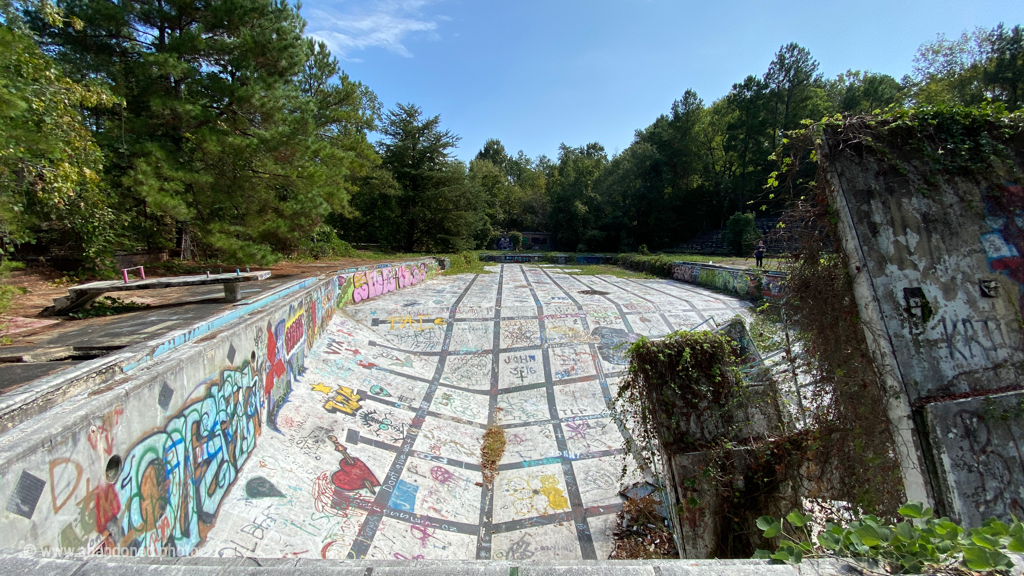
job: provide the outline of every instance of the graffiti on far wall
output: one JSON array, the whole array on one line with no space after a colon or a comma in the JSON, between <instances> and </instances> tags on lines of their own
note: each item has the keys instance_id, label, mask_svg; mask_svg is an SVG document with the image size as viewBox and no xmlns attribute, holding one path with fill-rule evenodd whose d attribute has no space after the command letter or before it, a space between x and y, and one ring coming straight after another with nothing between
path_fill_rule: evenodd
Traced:
<instances>
[{"instance_id":1,"label":"graffiti on far wall","mask_svg":"<svg viewBox=\"0 0 1024 576\"><path fill-rule=\"evenodd\" d=\"M982 234L980 239L985 250L990 270L1001 273L1013 280L1021 287L1019 298L1019 311L1024 312L1024 252L1024 187L1013 184L987 191L985 198L986 217L985 221L989 228L988 232Z\"/></svg>"}]
</instances>

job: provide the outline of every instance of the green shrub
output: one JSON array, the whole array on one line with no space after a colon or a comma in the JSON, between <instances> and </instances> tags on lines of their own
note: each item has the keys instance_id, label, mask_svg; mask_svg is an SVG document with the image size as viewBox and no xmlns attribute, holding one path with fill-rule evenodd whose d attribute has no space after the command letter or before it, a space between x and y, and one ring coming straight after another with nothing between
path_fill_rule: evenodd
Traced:
<instances>
[{"instance_id":1,"label":"green shrub","mask_svg":"<svg viewBox=\"0 0 1024 576\"><path fill-rule=\"evenodd\" d=\"M626 268L655 276L667 278L671 278L671 265L677 259L661 254L650 255L632 254L620 254L617 258L618 264Z\"/></svg>"},{"instance_id":2,"label":"green shrub","mask_svg":"<svg viewBox=\"0 0 1024 576\"><path fill-rule=\"evenodd\" d=\"M754 557L799 564L804 557L837 557L878 562L891 573L919 573L926 570L932 573L965 573L1007 571L1014 565L1004 551L1024 553L1024 525L1017 518L1009 525L994 518L987 520L979 528L965 529L946 518L934 518L933 510L918 502L908 502L897 512L907 520L897 523L884 521L872 515L865 515L844 523L826 522L824 529L816 534L816 542L812 541L809 525L813 518L795 510L783 519L763 516L755 522L765 538L781 537L778 551L758 550Z\"/></svg>"},{"instance_id":3,"label":"green shrub","mask_svg":"<svg viewBox=\"0 0 1024 576\"><path fill-rule=\"evenodd\" d=\"M446 256L449 258L449 267L444 273L444 275L451 275L467 273L479 274L484 273L490 273L485 268L486 263L481 260L479 254L474 252L465 251Z\"/></svg>"},{"instance_id":4,"label":"green shrub","mask_svg":"<svg viewBox=\"0 0 1024 576\"><path fill-rule=\"evenodd\" d=\"M512 251L521 251L523 248L523 237L521 233L517 231L513 231L509 233L509 238L512 244Z\"/></svg>"},{"instance_id":5,"label":"green shrub","mask_svg":"<svg viewBox=\"0 0 1024 576\"><path fill-rule=\"evenodd\" d=\"M501 234L496 231L492 231L489 236L485 246L486 250L496 250L498 242L501 238Z\"/></svg>"},{"instance_id":6,"label":"green shrub","mask_svg":"<svg viewBox=\"0 0 1024 576\"><path fill-rule=\"evenodd\" d=\"M356 250L348 243L338 238L334 229L323 224L321 227L314 231L310 238L303 245L301 251L303 255L319 260L324 259L353 257L357 255Z\"/></svg>"},{"instance_id":7,"label":"green shrub","mask_svg":"<svg viewBox=\"0 0 1024 576\"><path fill-rule=\"evenodd\" d=\"M738 212L728 219L723 236L723 240L731 253L736 256L751 256L755 246L762 236L756 227L755 218L752 213L743 214Z\"/></svg>"}]
</instances>

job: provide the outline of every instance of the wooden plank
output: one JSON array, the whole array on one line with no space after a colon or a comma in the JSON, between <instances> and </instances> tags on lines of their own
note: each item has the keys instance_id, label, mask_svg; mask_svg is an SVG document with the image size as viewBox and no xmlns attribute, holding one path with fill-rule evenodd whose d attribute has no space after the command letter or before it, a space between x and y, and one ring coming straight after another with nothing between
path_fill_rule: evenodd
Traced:
<instances>
[{"instance_id":1,"label":"wooden plank","mask_svg":"<svg viewBox=\"0 0 1024 576\"><path fill-rule=\"evenodd\" d=\"M70 294L77 295L83 294L156 289L203 285L226 284L264 280L271 276L271 271L256 271L258 272L211 274L208 278L205 274L201 275L153 278L125 283L121 281L99 281L68 288Z\"/></svg>"}]
</instances>

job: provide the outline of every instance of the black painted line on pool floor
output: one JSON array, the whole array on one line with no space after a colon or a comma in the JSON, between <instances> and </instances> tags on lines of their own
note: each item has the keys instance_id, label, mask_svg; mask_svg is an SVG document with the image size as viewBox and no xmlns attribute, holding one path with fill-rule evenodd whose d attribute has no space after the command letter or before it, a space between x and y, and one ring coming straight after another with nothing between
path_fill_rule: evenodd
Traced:
<instances>
[{"instance_id":1,"label":"black painted line on pool floor","mask_svg":"<svg viewBox=\"0 0 1024 576\"><path fill-rule=\"evenodd\" d=\"M720 307L710 306L700 309L693 302L664 290L628 279L623 279L666 295L670 297L688 302L698 313L704 322L713 316L714 312L725 311L738 316L747 311L747 307L742 305L744 299L737 295L720 294L704 288L684 284L679 281L669 280L657 281L659 285L686 293L705 298L718 303Z\"/></svg>"},{"instance_id":2,"label":"black painted line on pool floor","mask_svg":"<svg viewBox=\"0 0 1024 576\"><path fill-rule=\"evenodd\" d=\"M492 530L496 533L505 533L535 527L574 522L574 517L567 512L558 513L515 520L494 524ZM612 503L614 504L589 506L583 509L583 516L588 519L617 513L622 507L622 503Z\"/></svg>"},{"instance_id":3,"label":"black painted line on pool floor","mask_svg":"<svg viewBox=\"0 0 1024 576\"><path fill-rule=\"evenodd\" d=\"M495 303L494 316L491 320L494 324L491 360L490 388L488 402L488 426L493 425L495 421L497 406L501 331L501 311L504 277L504 266L499 266L499 271ZM494 487L484 483L481 493L479 528L476 550L476 559L481 560L489 560L491 556L491 530L493 510Z\"/></svg>"},{"instance_id":4,"label":"black painted line on pool floor","mask_svg":"<svg viewBox=\"0 0 1024 576\"><path fill-rule=\"evenodd\" d=\"M408 460L408 454L417 439L443 372L446 356L442 354L439 358L432 380L421 402L421 407L402 444L401 451L397 453L387 474L384 478L374 500L375 509L386 510L392 491L386 488L396 486ZM360 525L359 530L347 556L350 559L363 559L369 551L384 514L368 514ZM476 282L479 275L474 275L455 302L452 308L456 308ZM446 350L451 340L454 324L449 322L446 326L445 337L442 343L442 351ZM453 311L450 318L454 317Z\"/></svg>"},{"instance_id":5,"label":"black painted line on pool floor","mask_svg":"<svg viewBox=\"0 0 1024 576\"><path fill-rule=\"evenodd\" d=\"M556 446L560 454L560 461L571 511L571 520L575 529L583 560L598 559L592 534L583 512L584 508L582 498L571 461L563 457L569 452L562 428L555 398L549 353L544 353L543 358L543 363L549 414L550 418L556 421L553 425L555 436ZM536 293L529 277L520 265L521 272L536 299ZM580 319L581 325L584 329L584 333L589 335L585 317ZM538 318L541 334L545 334L545 321ZM590 343L591 355L597 354L594 345ZM596 360L595 368L600 375L600 367ZM582 311L582 307L578 306L578 310ZM539 308L543 309L538 300Z\"/></svg>"},{"instance_id":6,"label":"black painted line on pool floor","mask_svg":"<svg viewBox=\"0 0 1024 576\"><path fill-rule=\"evenodd\" d=\"M607 377L604 372L603 365L595 345L591 343L591 353L595 359L595 364L599 377L599 381L608 411L614 415L615 411L614 400L611 396L607 381ZM631 435L621 418L613 415L612 419L615 423L627 446L634 443ZM553 283L571 299L575 302L575 299L567 292L549 275ZM589 324L583 324L589 333ZM628 327L628 321L623 317L623 321Z\"/></svg>"},{"instance_id":7,"label":"black painted line on pool floor","mask_svg":"<svg viewBox=\"0 0 1024 576\"><path fill-rule=\"evenodd\" d=\"M421 351L405 349L383 344L372 340L368 342L371 346L409 354L413 354L424 357L455 356L470 356L480 354L490 355L494 350L450 351L445 352L437 351ZM549 348L562 348L583 345L587 342L545 342L542 337L541 343L533 345L499 349L500 354L511 354L532 351L537 351ZM479 320L479 322L494 322L494 319ZM428 381L426 378L409 376L411 378ZM374 369L381 369L387 371L392 371L392 369L385 369L378 367Z\"/></svg>"},{"instance_id":8,"label":"black painted line on pool floor","mask_svg":"<svg viewBox=\"0 0 1024 576\"><path fill-rule=\"evenodd\" d=\"M726 307L730 306L723 300L719 297L724 296L738 300L739 296L731 296L714 292L710 290L686 284L676 280L667 280L656 281L661 285L686 293L696 295L717 302ZM654 289L680 299L678 296L673 296L670 292L666 292L652 287Z\"/></svg>"},{"instance_id":9,"label":"black painted line on pool floor","mask_svg":"<svg viewBox=\"0 0 1024 576\"><path fill-rule=\"evenodd\" d=\"M678 295L638 282L632 279L623 279L630 283L637 284L646 287L676 300L682 301L688 306L699 316L702 321L706 321L707 317L703 313L701 309L699 308L691 301Z\"/></svg>"},{"instance_id":10,"label":"black painted line on pool floor","mask_svg":"<svg viewBox=\"0 0 1024 576\"><path fill-rule=\"evenodd\" d=\"M674 331L675 327L665 314L661 306L657 303L645 297L639 293L628 290L599 276L592 276L595 278L613 287L618 291L633 295L650 304L654 307L654 311L659 315L668 331L666 334ZM579 280L578 281L589 288L591 287Z\"/></svg>"}]
</instances>

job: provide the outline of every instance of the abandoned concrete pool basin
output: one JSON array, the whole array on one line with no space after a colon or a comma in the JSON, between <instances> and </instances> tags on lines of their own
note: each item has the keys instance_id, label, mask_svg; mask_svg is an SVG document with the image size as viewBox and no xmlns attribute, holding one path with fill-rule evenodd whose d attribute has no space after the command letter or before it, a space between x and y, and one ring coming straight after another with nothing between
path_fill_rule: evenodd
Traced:
<instances>
[{"instance_id":1,"label":"abandoned concrete pool basin","mask_svg":"<svg viewBox=\"0 0 1024 576\"><path fill-rule=\"evenodd\" d=\"M601 276L574 276L532 264L495 265L491 274L439 277L440 263L430 258L419 262L355 269L293 283L221 317L33 383L0 404L6 432L0 437L0 531L6 535L2 548L127 549L139 556L174 554L276 558L562 560L608 558L620 495L624 434L610 416L610 403L626 366L620 345L642 335L657 337L675 330L712 327L746 311L750 303L669 280L635 280ZM502 427L509 442L491 489L482 485L480 441L489 424ZM52 396L62 386L74 393Z\"/></svg>"}]
</instances>

